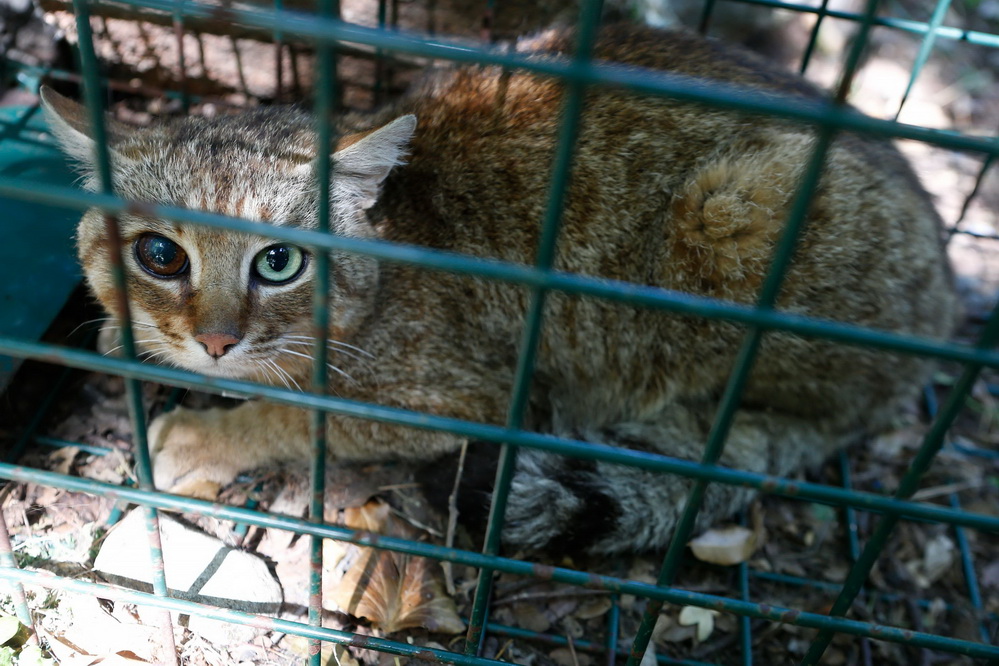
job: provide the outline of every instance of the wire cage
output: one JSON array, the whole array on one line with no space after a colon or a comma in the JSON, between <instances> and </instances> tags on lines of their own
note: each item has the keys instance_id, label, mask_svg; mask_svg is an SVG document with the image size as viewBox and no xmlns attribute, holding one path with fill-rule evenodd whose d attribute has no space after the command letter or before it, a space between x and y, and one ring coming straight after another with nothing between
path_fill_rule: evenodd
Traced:
<instances>
[{"instance_id":1,"label":"wire cage","mask_svg":"<svg viewBox=\"0 0 999 666\"><path fill-rule=\"evenodd\" d=\"M124 377L134 434L138 487L129 488L12 463L34 437L45 408L12 445L7 462L0 463L0 478L105 496L144 508L156 576L151 593L46 574L17 566L5 524L0 523L0 577L8 584L21 622L33 624L22 586L30 584L286 632L312 640L310 663L321 663L320 642L362 647L398 656L459 664L499 663L481 653L487 635L509 636L602 653L607 663L640 664L664 604L700 607L736 616L739 637L725 663L754 664L754 621L785 623L812 630L800 664L818 664L834 636L845 635L982 660L999 660L994 610L983 607L975 564L966 543L968 530L999 533L999 516L962 509L955 491L943 503L912 499L983 371L999 368L999 308L987 318L974 344L941 343L785 313L773 308L831 141L837 132L849 131L910 140L967 153L981 160L975 187L964 197L964 211L978 194L999 151L999 139L862 116L844 104L871 30L894 30L916 35L921 45L910 71L910 87L940 42L999 47L999 35L944 25L950 0L939 0L927 16L914 19L880 11L874 0L860 13L768 0L726 0L726 4L798 12L815 17L799 66L805 70L824 21L834 19L855 23L858 31L844 64L837 98L824 104L777 98L722 84L692 81L593 62L588 55L601 19L601 2L584 1L578 18L580 47L573 62L539 61L489 46L392 30L385 0L379 4L377 28L342 21L336 0L322 0L315 16L274 6L214 6L187 0L119 0L114 11L156 16L177 31L181 74L185 71L183 33L189 27L217 23L235 34L270 35L276 45L277 100L291 74L281 52L303 42L315 49L315 118L328 118L342 96L334 72L340 55L362 53L379 63L374 101L381 99L391 68L406 58L500 65L564 79L567 91L537 261L533 266L507 264L378 241L349 239L329 234L329 209L321 210L318 231L283 228L206 212L120 199L113 191L102 114L105 88L129 86L104 76L95 51L92 12L112 3L74 0L80 74L7 63L28 86L45 79L81 80L98 147L99 192L88 192L0 173L0 197L81 211L95 206L106 213L108 235L120 243L115 216L133 211L168 220L271 237L313 249L319 264L314 326L327 329L327 252L335 250L525 286L532 294L522 336L515 385L506 426L486 425L342 399L325 391L325 346L317 345L313 387L307 392L214 377L138 362L131 326L123 325L124 359L13 335L0 335L0 354ZM758 302L754 307L559 272L552 265L585 89L606 86L811 124L819 137ZM699 463L536 433L522 428L546 297L553 290L684 315L732 321L745 326L745 339ZM775 330L897 353L930 356L960 368L941 405L927 392L932 424L893 494L853 490L845 457L841 485L771 477L717 464L762 337ZM523 447L690 477L697 481L654 583L500 556L500 537L516 454ZM324 424L327 413L444 431L500 449L500 459L482 552L366 533L323 522ZM229 392L314 410L313 499L309 518L299 519L167 494L153 489L141 381L212 393ZM852 564L842 584L800 580L737 565L738 594L721 595L683 589L674 585L706 486L716 483L748 487L766 494L837 507L850 527ZM479 574L463 649L452 651L335 630L321 626L322 540L333 539L478 568ZM160 510L180 510L256 526L287 530L313 539L309 621L296 622L203 605L173 597L167 590L157 528ZM961 551L967 601L972 610L978 641L849 618L849 613L897 525L904 520L943 524L952 529ZM537 634L491 621L490 588L498 572L604 591L614 599L602 642ZM752 580L811 586L833 596L826 613L782 607L751 595ZM620 635L618 598L625 594L647 600L640 627L626 638ZM178 86L156 91L188 105L198 98L181 75ZM504 2L483 2L483 33L487 35ZM863 544L856 537L858 512L871 514L874 526ZM35 106L4 125L8 134L38 113ZM329 160L317 160L319 188L329 188ZM316 122L321 147L334 142L329 122ZM121 292L126 287L119 254L113 279ZM660 663L701 663L697 659L657 655ZM700 25L707 29L716 3L707 0ZM984 235L957 223L954 234ZM318 201L329 202L328 189L322 189Z\"/></svg>"}]
</instances>

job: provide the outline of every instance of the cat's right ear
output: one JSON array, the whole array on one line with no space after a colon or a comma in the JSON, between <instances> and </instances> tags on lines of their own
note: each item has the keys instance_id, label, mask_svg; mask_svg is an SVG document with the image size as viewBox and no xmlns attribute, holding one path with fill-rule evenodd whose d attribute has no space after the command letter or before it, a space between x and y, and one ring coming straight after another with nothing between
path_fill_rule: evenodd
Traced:
<instances>
[{"instance_id":1,"label":"cat's right ear","mask_svg":"<svg viewBox=\"0 0 999 666\"><path fill-rule=\"evenodd\" d=\"M374 205L379 195L382 183L394 167L404 164L410 141L416 128L417 120L415 115L404 115L360 138L348 137L345 146L339 147L333 158L335 175L334 192L343 201L358 205L363 210Z\"/></svg>"},{"instance_id":2,"label":"cat's right ear","mask_svg":"<svg viewBox=\"0 0 999 666\"><path fill-rule=\"evenodd\" d=\"M42 86L40 92L42 109L50 130L57 140L63 152L76 161L90 174L95 170L97 161L96 146L92 136L92 128L87 110L84 106L58 93L46 86ZM129 131L127 127L118 122L106 117L105 121L110 148L114 157L121 158L113 150L113 146L123 135Z\"/></svg>"}]
</instances>

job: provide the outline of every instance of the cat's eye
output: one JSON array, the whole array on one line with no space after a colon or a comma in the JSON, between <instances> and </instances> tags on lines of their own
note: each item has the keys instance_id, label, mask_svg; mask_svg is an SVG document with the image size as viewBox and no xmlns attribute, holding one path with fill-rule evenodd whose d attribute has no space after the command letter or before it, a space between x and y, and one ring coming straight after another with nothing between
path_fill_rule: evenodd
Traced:
<instances>
[{"instance_id":1,"label":"cat's eye","mask_svg":"<svg viewBox=\"0 0 999 666\"><path fill-rule=\"evenodd\" d=\"M253 266L255 273L264 281L275 284L279 284L288 282L299 276L305 265L305 254L302 249L292 245L279 244L268 247L258 253L254 259Z\"/></svg>"},{"instance_id":2,"label":"cat's eye","mask_svg":"<svg viewBox=\"0 0 999 666\"><path fill-rule=\"evenodd\" d=\"M145 270L156 277L163 278L171 278L176 277L186 272L189 266L187 254L177 243L163 236L156 234L144 234L134 244L135 255L138 262Z\"/></svg>"}]
</instances>

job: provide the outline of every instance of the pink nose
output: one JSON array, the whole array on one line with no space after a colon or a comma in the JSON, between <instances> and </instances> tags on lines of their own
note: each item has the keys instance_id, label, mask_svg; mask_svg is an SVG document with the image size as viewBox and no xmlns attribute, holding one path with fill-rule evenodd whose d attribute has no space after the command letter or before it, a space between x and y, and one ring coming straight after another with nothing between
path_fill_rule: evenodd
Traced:
<instances>
[{"instance_id":1,"label":"pink nose","mask_svg":"<svg viewBox=\"0 0 999 666\"><path fill-rule=\"evenodd\" d=\"M237 344L241 338L225 333L206 333L195 336L195 340L202 344L208 354L216 359L226 354L229 349Z\"/></svg>"}]
</instances>

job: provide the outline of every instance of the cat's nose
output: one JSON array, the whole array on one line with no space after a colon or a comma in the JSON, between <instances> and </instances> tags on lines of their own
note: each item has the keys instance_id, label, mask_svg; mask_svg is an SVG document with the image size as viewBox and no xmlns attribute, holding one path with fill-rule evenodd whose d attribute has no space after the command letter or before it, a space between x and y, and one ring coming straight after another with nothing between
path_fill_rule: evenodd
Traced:
<instances>
[{"instance_id":1,"label":"cat's nose","mask_svg":"<svg viewBox=\"0 0 999 666\"><path fill-rule=\"evenodd\" d=\"M206 333L195 336L195 340L202 344L208 354L216 359L226 354L229 349L237 344L241 338L227 333Z\"/></svg>"}]
</instances>

